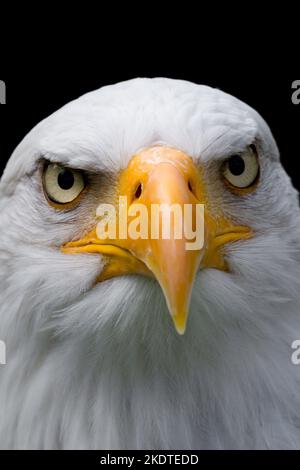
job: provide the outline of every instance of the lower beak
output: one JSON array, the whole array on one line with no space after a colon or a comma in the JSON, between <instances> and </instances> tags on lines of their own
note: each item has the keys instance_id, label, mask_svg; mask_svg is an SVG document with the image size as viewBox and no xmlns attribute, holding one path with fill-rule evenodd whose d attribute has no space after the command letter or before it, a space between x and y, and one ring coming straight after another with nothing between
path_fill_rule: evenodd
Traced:
<instances>
[{"instance_id":1,"label":"lower beak","mask_svg":"<svg viewBox=\"0 0 300 470\"><path fill-rule=\"evenodd\" d=\"M92 232L80 240L66 244L61 250L65 253L98 253L107 256L107 263L99 278L99 282L118 275L136 273L155 276L161 287L178 334L184 334L188 315L191 295L196 274L201 265L226 270L226 264L219 250L224 243L242 238L249 238L251 232L245 227L234 227L225 219L220 217L215 220L205 208L205 228L203 207L207 200L203 176L193 163L192 159L180 151L166 147L152 147L133 157L128 167L120 176L118 195L121 199L122 203L115 207L116 225L108 239L98 225Z\"/></svg>"}]
</instances>

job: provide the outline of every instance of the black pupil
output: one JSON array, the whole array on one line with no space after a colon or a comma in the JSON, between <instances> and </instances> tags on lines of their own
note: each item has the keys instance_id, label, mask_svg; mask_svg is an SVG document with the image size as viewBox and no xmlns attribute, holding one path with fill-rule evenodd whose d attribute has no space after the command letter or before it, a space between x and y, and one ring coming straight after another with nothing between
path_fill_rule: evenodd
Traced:
<instances>
[{"instance_id":1,"label":"black pupil","mask_svg":"<svg viewBox=\"0 0 300 470\"><path fill-rule=\"evenodd\" d=\"M235 176L239 176L243 174L245 170L245 163L242 157L238 155L234 155L236 156L231 157L229 161L228 162L228 167L230 172Z\"/></svg>"},{"instance_id":2,"label":"black pupil","mask_svg":"<svg viewBox=\"0 0 300 470\"><path fill-rule=\"evenodd\" d=\"M75 181L73 172L72 171L67 169L64 169L59 173L58 178L58 184L62 190L68 190L72 188L74 184Z\"/></svg>"}]
</instances>

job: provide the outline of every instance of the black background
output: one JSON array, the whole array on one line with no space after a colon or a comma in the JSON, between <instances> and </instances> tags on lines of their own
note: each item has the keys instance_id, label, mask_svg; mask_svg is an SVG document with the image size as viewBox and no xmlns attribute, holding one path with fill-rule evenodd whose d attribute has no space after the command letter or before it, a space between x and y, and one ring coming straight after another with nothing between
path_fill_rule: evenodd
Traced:
<instances>
[{"instance_id":1,"label":"black background","mask_svg":"<svg viewBox=\"0 0 300 470\"><path fill-rule=\"evenodd\" d=\"M130 66L98 67L94 64L93 68L86 67L70 70L65 66L59 73L43 69L23 71L21 76L15 69L14 73L0 69L0 79L6 81L7 99L7 104L0 106L0 126L1 132L0 155L0 175L14 149L21 140L34 125L69 101L76 98L82 94L108 84L140 76L152 77L159 76L189 80L200 84L204 84L219 88L243 100L259 111L269 124L272 130L280 149L282 161L295 186L300 190L300 174L298 170L300 155L300 148L298 136L300 125L300 105L294 105L291 99L293 91L292 86L293 81L297 79L297 75L286 78L282 78L275 74L232 74L226 77L225 70L209 74L202 73L196 66L184 65L177 61L175 68L167 64L158 68L151 60L147 67Z\"/></svg>"}]
</instances>

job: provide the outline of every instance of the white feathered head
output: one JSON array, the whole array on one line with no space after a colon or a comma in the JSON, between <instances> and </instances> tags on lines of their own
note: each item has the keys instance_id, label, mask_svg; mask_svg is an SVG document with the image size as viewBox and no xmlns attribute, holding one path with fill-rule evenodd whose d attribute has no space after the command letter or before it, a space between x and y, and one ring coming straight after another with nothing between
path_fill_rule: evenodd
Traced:
<instances>
[{"instance_id":1,"label":"white feathered head","mask_svg":"<svg viewBox=\"0 0 300 470\"><path fill-rule=\"evenodd\" d=\"M121 415L135 404L144 418L154 412L150 404L158 403L149 425L148 443L154 446L156 435L161 446L180 445L186 437L187 427L179 400L179 392L186 396L190 406L189 417L202 403L231 403L229 415L237 424L235 431L247 420L248 404L238 418L234 418L233 392L237 409L250 394L246 386L250 372L243 369L247 359L260 366L261 377L265 372L266 357L272 362L272 341L279 336L277 352L284 349L288 357L288 346L297 327L296 315L299 304L299 246L300 224L298 197L280 162L278 150L268 126L256 112L240 101L218 90L181 81L165 79L137 79L98 90L70 103L35 127L17 148L9 161L0 185L1 328L10 348L22 351L24 361L30 361L29 370L37 370L44 360L43 380L54 367L60 370L63 390L69 394L74 377L84 382L87 396L92 390L96 398L101 387ZM118 196L127 196L129 205L159 203L202 203L205 207L204 246L200 251L183 251L183 240L121 240L120 236L106 244L97 236L98 208L101 203L116 205ZM177 437L163 428L169 407L176 407L179 402L178 419L181 423ZM124 445L137 445L146 423L136 427ZM183 333L189 311L185 335L179 336L172 325L172 317L179 332ZM251 405L262 389L253 387ZM102 406L101 420L107 423L108 415ZM163 424L156 428L153 423L161 417ZM105 443L111 446L112 438L106 437ZM200 444L190 437L191 446ZM258 370L249 366L254 377ZM140 445L149 445L141 437ZM216 440L221 436L214 430ZM210 404L204 414L212 410Z\"/></svg>"}]
</instances>

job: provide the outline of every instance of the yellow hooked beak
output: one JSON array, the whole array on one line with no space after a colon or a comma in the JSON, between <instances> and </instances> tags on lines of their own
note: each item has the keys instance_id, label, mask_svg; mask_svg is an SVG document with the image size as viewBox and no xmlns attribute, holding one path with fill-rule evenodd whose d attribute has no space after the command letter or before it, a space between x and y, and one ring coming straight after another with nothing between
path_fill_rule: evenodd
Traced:
<instances>
[{"instance_id":1,"label":"yellow hooked beak","mask_svg":"<svg viewBox=\"0 0 300 470\"><path fill-rule=\"evenodd\" d=\"M107 257L107 263L98 280L100 282L113 277L128 274L143 274L155 277L163 290L169 310L178 333L184 335L188 315L192 288L197 271L201 268L227 269L221 248L226 243L251 237L251 230L247 227L234 226L221 214L211 214L205 184L203 172L194 165L192 159L179 150L161 146L157 146L145 150L134 156L120 177L117 196L126 202L126 208L116 204L117 222L116 235L107 239L102 236L96 228L80 240L68 243L61 248L64 253L99 253ZM197 240L197 231L203 230L203 243L198 246L194 243L195 248L191 248L192 239L186 235L185 207L190 207L190 226ZM131 234L128 228L143 224L140 217L137 223L137 215L141 215L141 206L146 207L147 223L147 233L143 232L139 238ZM176 212L167 212L169 219L169 237L163 230L166 214L163 210L152 212L152 208L170 208L175 206L182 209L181 213L184 217L175 216ZM197 208L202 204L205 209L204 221L198 217L200 213Z\"/></svg>"}]
</instances>

